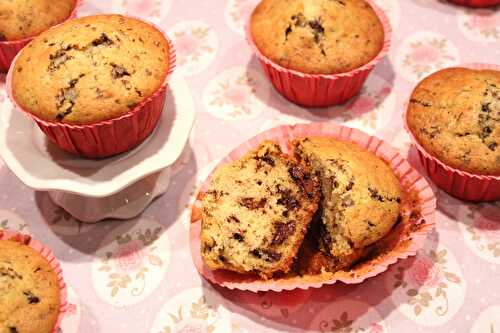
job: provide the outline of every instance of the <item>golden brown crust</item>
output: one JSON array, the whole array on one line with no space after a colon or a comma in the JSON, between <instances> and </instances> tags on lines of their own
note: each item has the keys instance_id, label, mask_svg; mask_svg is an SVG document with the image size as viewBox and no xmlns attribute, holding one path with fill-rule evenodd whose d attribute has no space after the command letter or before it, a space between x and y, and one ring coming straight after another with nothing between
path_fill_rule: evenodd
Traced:
<instances>
[{"instance_id":1,"label":"golden brown crust","mask_svg":"<svg viewBox=\"0 0 500 333\"><path fill-rule=\"evenodd\" d=\"M24 333L51 333L56 323L59 314L60 300L60 291L57 276L46 259L28 246L12 241L0 240L0 333L7 333L15 332Z\"/></svg>"},{"instance_id":2,"label":"golden brown crust","mask_svg":"<svg viewBox=\"0 0 500 333\"><path fill-rule=\"evenodd\" d=\"M446 164L452 167L475 174L500 175L500 71L490 70L475 70L463 68L449 68L437 72L429 76L419 83L412 94L408 108L407 119L410 130L425 150Z\"/></svg>"},{"instance_id":3,"label":"golden brown crust","mask_svg":"<svg viewBox=\"0 0 500 333\"><path fill-rule=\"evenodd\" d=\"M210 188L203 198L202 217L201 248L202 257L210 269L225 269L243 273L257 273L264 278L268 278L277 272L288 272L306 233L311 219L317 208L319 193L317 180L303 167L281 152L278 146L270 142L263 142L257 149L248 153L240 159L218 169L214 174Z\"/></svg>"},{"instance_id":4,"label":"golden brown crust","mask_svg":"<svg viewBox=\"0 0 500 333\"><path fill-rule=\"evenodd\" d=\"M44 120L72 124L90 124L118 117L130 111L139 103L156 92L164 82L168 71L169 61L169 45L162 33L150 25L138 20L118 15L96 15L69 21L36 37L23 51L14 65L12 86L14 97L21 107Z\"/></svg>"},{"instance_id":5,"label":"golden brown crust","mask_svg":"<svg viewBox=\"0 0 500 333\"><path fill-rule=\"evenodd\" d=\"M384 41L384 34L383 25L370 5L363 0L262 0L251 16L251 32L254 41L259 50L268 58L279 65L305 73L318 74L333 74L347 72L360 67L373 59L381 51Z\"/></svg>"},{"instance_id":6,"label":"golden brown crust","mask_svg":"<svg viewBox=\"0 0 500 333\"><path fill-rule=\"evenodd\" d=\"M0 41L6 40L10 41L22 39L29 37L35 36L53 26L62 22L68 18L76 5L76 0L10 0L8 1L0 1Z\"/></svg>"},{"instance_id":7,"label":"golden brown crust","mask_svg":"<svg viewBox=\"0 0 500 333\"><path fill-rule=\"evenodd\" d=\"M305 161L320 178L322 185L322 224L320 230L320 247L335 259L335 265L341 268L348 266L361 257L363 253L362 249L385 237L397 220L400 212L401 188L399 181L389 166L379 157L355 144L324 137L312 137L294 141L295 154L300 158Z\"/></svg>"}]
</instances>

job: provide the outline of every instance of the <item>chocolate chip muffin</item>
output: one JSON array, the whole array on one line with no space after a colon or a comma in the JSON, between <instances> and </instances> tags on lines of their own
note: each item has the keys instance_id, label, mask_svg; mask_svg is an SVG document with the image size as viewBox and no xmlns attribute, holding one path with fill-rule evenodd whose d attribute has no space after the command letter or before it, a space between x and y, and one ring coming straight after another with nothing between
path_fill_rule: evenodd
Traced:
<instances>
[{"instance_id":1,"label":"chocolate chip muffin","mask_svg":"<svg viewBox=\"0 0 500 333\"><path fill-rule=\"evenodd\" d=\"M76 0L5 0L0 2L0 41L9 41L18 40L37 35L51 27L68 19L76 5Z\"/></svg>"},{"instance_id":2,"label":"chocolate chip muffin","mask_svg":"<svg viewBox=\"0 0 500 333\"><path fill-rule=\"evenodd\" d=\"M57 276L46 259L37 252L28 246L15 241L0 240L0 333L51 333L55 327L59 313L60 303L60 292Z\"/></svg>"},{"instance_id":3,"label":"chocolate chip muffin","mask_svg":"<svg viewBox=\"0 0 500 333\"><path fill-rule=\"evenodd\" d=\"M347 72L360 67L369 62L382 50L384 41L384 31L382 23L370 5L365 0L263 0L256 8L251 17L251 34L256 45L263 55L279 65L286 68L312 74L334 74Z\"/></svg>"},{"instance_id":4,"label":"chocolate chip muffin","mask_svg":"<svg viewBox=\"0 0 500 333\"><path fill-rule=\"evenodd\" d=\"M328 269L333 270L338 270L349 266L361 258L365 252L364 249L387 235L399 217L401 190L399 181L390 168L385 162L372 153L365 150L353 143L338 141L332 138L320 137L312 137L293 141L295 155L312 169L315 175L319 177L322 185L321 220L319 231L319 238L320 248L330 261Z\"/></svg>"},{"instance_id":5,"label":"chocolate chip muffin","mask_svg":"<svg viewBox=\"0 0 500 333\"><path fill-rule=\"evenodd\" d=\"M409 128L422 147L429 153L446 164L454 168L475 174L486 175L500 175L500 71L490 70L478 70L463 68L449 68L437 72L427 77L417 85L411 96L407 114L407 123Z\"/></svg>"},{"instance_id":6,"label":"chocolate chip muffin","mask_svg":"<svg viewBox=\"0 0 500 333\"><path fill-rule=\"evenodd\" d=\"M45 121L66 123L75 125L90 124L119 117L129 112L138 104L152 95L163 85L169 70L169 44L163 34L153 26L139 20L119 15L96 15L68 21L39 35L23 50L14 65L12 83L14 99L22 108Z\"/></svg>"},{"instance_id":7,"label":"chocolate chip muffin","mask_svg":"<svg viewBox=\"0 0 500 333\"><path fill-rule=\"evenodd\" d=\"M203 199L202 212L201 255L209 269L224 269L244 273L257 273L263 278L268 278L277 272L288 272L306 233L313 215L317 209L319 197L319 184L306 168L281 152L279 146L270 142L264 142L255 150L250 152L240 159L221 167L214 173L210 187Z\"/></svg>"}]
</instances>

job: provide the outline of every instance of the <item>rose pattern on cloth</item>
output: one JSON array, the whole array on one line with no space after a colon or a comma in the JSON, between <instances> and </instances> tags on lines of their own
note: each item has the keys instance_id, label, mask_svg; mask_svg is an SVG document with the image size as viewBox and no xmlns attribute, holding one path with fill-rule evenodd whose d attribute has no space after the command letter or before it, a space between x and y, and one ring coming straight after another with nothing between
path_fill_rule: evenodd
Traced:
<instances>
[{"instance_id":1,"label":"rose pattern on cloth","mask_svg":"<svg viewBox=\"0 0 500 333\"><path fill-rule=\"evenodd\" d=\"M386 282L389 289L394 289L391 298L403 314L421 325L430 326L438 325L448 320L457 312L463 303L465 295L465 282L455 257L445 248L438 245L437 249L420 250L416 258L400 262L390 269L386 277Z\"/></svg>"},{"instance_id":2,"label":"rose pattern on cloth","mask_svg":"<svg viewBox=\"0 0 500 333\"><path fill-rule=\"evenodd\" d=\"M384 333L388 331L385 324L380 315L375 309L368 304L360 301L356 301L349 299L335 300L318 313L312 320L310 331L348 333Z\"/></svg>"},{"instance_id":3,"label":"rose pattern on cloth","mask_svg":"<svg viewBox=\"0 0 500 333\"><path fill-rule=\"evenodd\" d=\"M469 210L463 220L464 223L459 225L459 227L464 237L465 242L473 252L484 260L494 263L500 263L500 205L488 203L489 204L480 204L468 206Z\"/></svg>"},{"instance_id":4,"label":"rose pattern on cloth","mask_svg":"<svg viewBox=\"0 0 500 333\"><path fill-rule=\"evenodd\" d=\"M209 83L203 94L203 98L206 110L211 114L219 118L227 120L237 120L252 119L258 117L262 111L266 108L261 99L267 100L271 92L269 84L261 74L252 69L241 67L237 67L225 71L219 75Z\"/></svg>"},{"instance_id":5,"label":"rose pattern on cloth","mask_svg":"<svg viewBox=\"0 0 500 333\"><path fill-rule=\"evenodd\" d=\"M30 235L29 225L19 216L15 213L11 211L5 210L0 210L0 229L26 234Z\"/></svg>"},{"instance_id":6,"label":"rose pattern on cloth","mask_svg":"<svg viewBox=\"0 0 500 333\"><path fill-rule=\"evenodd\" d=\"M151 329L150 333L216 333L231 332L231 315L228 310L224 307L219 296L209 288L204 289L200 288L190 288L168 299L164 306L158 314Z\"/></svg>"},{"instance_id":7,"label":"rose pattern on cloth","mask_svg":"<svg viewBox=\"0 0 500 333\"><path fill-rule=\"evenodd\" d=\"M235 291L231 296L256 313L269 318L278 318L289 319L293 318L293 314L300 310L306 304L312 293L312 289L304 290L298 289L293 291L271 292L262 292L254 293Z\"/></svg>"},{"instance_id":8,"label":"rose pattern on cloth","mask_svg":"<svg viewBox=\"0 0 500 333\"><path fill-rule=\"evenodd\" d=\"M500 39L500 13L498 10L488 9L478 9L476 10L468 10L457 16L457 19L460 30L466 38L474 41L489 42L498 42Z\"/></svg>"},{"instance_id":9,"label":"rose pattern on cloth","mask_svg":"<svg viewBox=\"0 0 500 333\"><path fill-rule=\"evenodd\" d=\"M154 221L141 219L130 231L120 232L116 229L104 239L95 259L92 266L93 285L98 295L104 300L116 306L124 306L137 303L153 292L162 280L170 261L170 244L168 238L161 225Z\"/></svg>"},{"instance_id":10,"label":"rose pattern on cloth","mask_svg":"<svg viewBox=\"0 0 500 333\"><path fill-rule=\"evenodd\" d=\"M253 10L259 2L259 0L229 0L226 5L224 14L226 23L230 28L232 30L241 36L245 36L245 26L249 20L251 14Z\"/></svg>"},{"instance_id":11,"label":"rose pattern on cloth","mask_svg":"<svg viewBox=\"0 0 500 333\"><path fill-rule=\"evenodd\" d=\"M459 53L457 48L446 37L431 31L421 31L413 34L405 39L399 48L396 54L396 68L404 78L412 82L420 80L426 76L440 69L454 65L459 62Z\"/></svg>"},{"instance_id":12,"label":"rose pattern on cloth","mask_svg":"<svg viewBox=\"0 0 500 333\"><path fill-rule=\"evenodd\" d=\"M176 54L176 71L187 76L198 74L207 68L215 58L218 48L218 38L214 30L208 25L203 22L197 21L181 21L166 32L175 46Z\"/></svg>"}]
</instances>

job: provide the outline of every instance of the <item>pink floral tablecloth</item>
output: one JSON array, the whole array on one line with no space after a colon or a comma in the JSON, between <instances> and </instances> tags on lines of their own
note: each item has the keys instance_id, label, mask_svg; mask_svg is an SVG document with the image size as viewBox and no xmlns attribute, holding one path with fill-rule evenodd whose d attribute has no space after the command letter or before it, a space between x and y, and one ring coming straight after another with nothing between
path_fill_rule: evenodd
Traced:
<instances>
[{"instance_id":1,"label":"pink floral tablecloth","mask_svg":"<svg viewBox=\"0 0 500 333\"><path fill-rule=\"evenodd\" d=\"M0 227L28 233L52 248L61 262L69 289L70 310L63 323L61 332L133 332L172 333L333 331L338 332L500 332L500 203L466 204L438 190L437 228L417 257L399 262L388 271L359 285L338 284L316 290L254 294L215 288L199 277L191 261L188 245L189 207L197 188L217 160L241 142L264 130L278 125L301 122L336 121L382 137L401 150L420 169L415 151L409 148L409 138L403 130L401 116L410 92L419 79L442 67L471 62L497 63L500 58L500 9L471 10L451 5L442 0L376 0L387 12L394 28L393 43L388 57L375 69L361 95L344 105L321 110L308 110L293 105L276 93L266 79L244 38L244 23L257 0L111 0L107 1L87 0L78 15L106 12L128 13L150 19L166 30L175 43L178 54L177 72L184 75L190 86L197 111L197 119L188 145L173 169L173 178L167 193L151 205L140 217L127 221L111 221L92 225L80 223L52 203L47 194L27 188L0 162ZM2 86L0 90L0 104L5 102L6 94Z\"/></svg>"}]
</instances>

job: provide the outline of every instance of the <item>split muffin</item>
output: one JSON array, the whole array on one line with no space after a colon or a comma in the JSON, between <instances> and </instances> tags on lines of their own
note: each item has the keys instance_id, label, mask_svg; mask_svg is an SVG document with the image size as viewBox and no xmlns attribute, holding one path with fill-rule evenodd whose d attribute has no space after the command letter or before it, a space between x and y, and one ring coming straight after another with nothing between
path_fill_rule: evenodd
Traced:
<instances>
[{"instance_id":1,"label":"split muffin","mask_svg":"<svg viewBox=\"0 0 500 333\"><path fill-rule=\"evenodd\" d=\"M58 278L47 260L40 254L28 246L14 241L0 240L0 333L52 333L59 315L60 303L60 292Z\"/></svg>"},{"instance_id":2,"label":"split muffin","mask_svg":"<svg viewBox=\"0 0 500 333\"><path fill-rule=\"evenodd\" d=\"M282 153L278 145L270 142L264 142L256 149L248 153L240 159L221 167L214 173L211 184L203 199L202 213L201 254L204 261L210 269L224 269L242 273L257 273L263 278L269 278L275 273L289 271L317 207L319 198L319 183L306 167L296 162L290 157Z\"/></svg>"},{"instance_id":3,"label":"split muffin","mask_svg":"<svg viewBox=\"0 0 500 333\"><path fill-rule=\"evenodd\" d=\"M293 141L294 152L298 159L310 167L315 175L320 179L322 196L320 214L321 218L317 232L319 247L327 260L324 268L329 271L334 271L348 267L363 258L369 246L386 236L397 221L400 213L401 187L398 179L394 174L391 168L379 157L355 144L324 137L312 137Z\"/></svg>"},{"instance_id":4,"label":"split muffin","mask_svg":"<svg viewBox=\"0 0 500 333\"><path fill-rule=\"evenodd\" d=\"M479 175L500 175L500 71L492 70L479 70L464 68L448 68L432 74L419 83L411 95L407 113L407 124L412 133L422 147L429 153L447 165L456 169Z\"/></svg>"},{"instance_id":5,"label":"split muffin","mask_svg":"<svg viewBox=\"0 0 500 333\"><path fill-rule=\"evenodd\" d=\"M8 1L0 1L0 41L13 41L35 36L55 25L60 23L69 18L69 17L76 5L76 0L10 0Z\"/></svg>"},{"instance_id":6,"label":"split muffin","mask_svg":"<svg viewBox=\"0 0 500 333\"><path fill-rule=\"evenodd\" d=\"M251 34L255 44L262 54L273 62L285 68L309 74L335 74L347 72L360 67L371 61L382 50L384 42L384 27L371 6L365 0L262 0L253 13L250 24Z\"/></svg>"}]
</instances>

